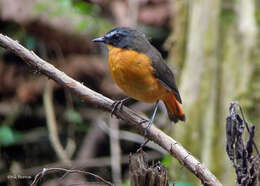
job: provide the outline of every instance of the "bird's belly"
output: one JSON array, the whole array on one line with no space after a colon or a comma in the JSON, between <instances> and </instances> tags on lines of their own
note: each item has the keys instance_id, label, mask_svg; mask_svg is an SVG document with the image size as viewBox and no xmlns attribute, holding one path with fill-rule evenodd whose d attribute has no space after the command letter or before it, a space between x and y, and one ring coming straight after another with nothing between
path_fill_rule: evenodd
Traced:
<instances>
[{"instance_id":1,"label":"bird's belly","mask_svg":"<svg viewBox=\"0 0 260 186\"><path fill-rule=\"evenodd\" d=\"M153 74L153 70L151 62L147 56L143 55L131 50L123 51L124 52L119 52L115 55L111 55L111 51L109 57L109 61L110 71L114 80L119 87L129 96L141 101L146 102L154 102L160 99L167 92L165 88L160 84Z\"/></svg>"}]
</instances>

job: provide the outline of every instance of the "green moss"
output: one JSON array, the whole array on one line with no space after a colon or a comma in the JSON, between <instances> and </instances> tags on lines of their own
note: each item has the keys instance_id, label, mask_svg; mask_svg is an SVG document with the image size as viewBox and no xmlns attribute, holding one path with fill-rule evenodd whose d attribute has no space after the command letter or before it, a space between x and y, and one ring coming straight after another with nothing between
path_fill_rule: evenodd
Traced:
<instances>
[{"instance_id":1,"label":"green moss","mask_svg":"<svg viewBox=\"0 0 260 186\"><path fill-rule=\"evenodd\" d=\"M255 12L255 16L257 24L260 25L260 10L258 9L256 9Z\"/></svg>"},{"instance_id":2,"label":"green moss","mask_svg":"<svg viewBox=\"0 0 260 186\"><path fill-rule=\"evenodd\" d=\"M222 8L222 10L220 14L221 18L220 16L220 21L221 21L223 25L221 26L227 26L231 23L235 23L234 22L236 18L236 13L234 9L226 9Z\"/></svg>"}]
</instances>

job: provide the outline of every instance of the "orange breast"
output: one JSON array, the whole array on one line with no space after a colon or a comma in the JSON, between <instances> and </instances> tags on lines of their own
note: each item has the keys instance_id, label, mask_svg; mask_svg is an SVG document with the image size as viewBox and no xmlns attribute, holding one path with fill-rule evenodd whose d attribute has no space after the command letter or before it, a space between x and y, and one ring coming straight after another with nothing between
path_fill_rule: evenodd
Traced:
<instances>
[{"instance_id":1,"label":"orange breast","mask_svg":"<svg viewBox=\"0 0 260 186\"><path fill-rule=\"evenodd\" d=\"M119 87L129 96L141 101L146 102L154 102L163 97L167 92L167 91L159 82L153 75L153 69L151 60L145 55L132 50L117 48L109 45L109 65L110 71L114 80Z\"/></svg>"}]
</instances>

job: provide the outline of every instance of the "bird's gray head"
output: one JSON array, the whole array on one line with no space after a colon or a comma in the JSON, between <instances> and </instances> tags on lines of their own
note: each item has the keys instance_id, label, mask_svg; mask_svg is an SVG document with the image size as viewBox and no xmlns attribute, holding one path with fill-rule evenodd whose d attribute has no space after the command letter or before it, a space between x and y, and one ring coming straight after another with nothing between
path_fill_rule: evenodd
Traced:
<instances>
[{"instance_id":1,"label":"bird's gray head","mask_svg":"<svg viewBox=\"0 0 260 186\"><path fill-rule=\"evenodd\" d=\"M93 42L103 42L103 43L111 45L115 47L127 49L132 49L137 51L141 51L150 44L146 37L143 33L131 28L127 27L118 27L116 28L115 28L106 33L105 36L94 39Z\"/></svg>"}]
</instances>

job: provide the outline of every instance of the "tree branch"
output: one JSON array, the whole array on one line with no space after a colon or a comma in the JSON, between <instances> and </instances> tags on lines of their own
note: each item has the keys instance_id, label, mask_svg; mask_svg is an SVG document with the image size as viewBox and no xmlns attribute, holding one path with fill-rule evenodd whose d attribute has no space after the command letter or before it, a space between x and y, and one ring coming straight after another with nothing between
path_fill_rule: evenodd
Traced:
<instances>
[{"instance_id":1,"label":"tree branch","mask_svg":"<svg viewBox=\"0 0 260 186\"><path fill-rule=\"evenodd\" d=\"M52 65L39 57L33 52L28 50L22 46L17 42L4 35L0 34L0 46L10 50L20 57L32 68L41 73L54 80L59 84L69 89L73 92L77 94L82 99L97 106L102 109L107 111L111 111L113 107L112 104L114 101L88 88L79 82L76 81L57 69ZM221 184L213 174L202 164L194 157L188 152L177 142L157 128L153 124L148 131L147 138L153 141L159 145L167 151L174 157L184 166L200 179L203 184L208 185L216 186L220 186ZM138 130L139 133L143 135L145 130L146 124L138 124L145 119L140 116L133 111L123 106L122 110L116 109L114 113L117 117L125 121L130 125Z\"/></svg>"}]
</instances>

